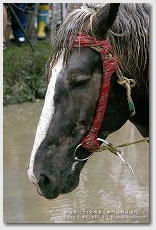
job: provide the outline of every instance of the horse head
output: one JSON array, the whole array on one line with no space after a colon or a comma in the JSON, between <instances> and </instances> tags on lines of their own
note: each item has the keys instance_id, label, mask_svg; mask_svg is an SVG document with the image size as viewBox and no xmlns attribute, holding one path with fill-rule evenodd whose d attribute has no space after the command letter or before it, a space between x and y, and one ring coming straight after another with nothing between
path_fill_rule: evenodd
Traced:
<instances>
[{"instance_id":1,"label":"horse head","mask_svg":"<svg viewBox=\"0 0 156 230\"><path fill-rule=\"evenodd\" d=\"M80 161L76 161L74 153L76 148L90 129L92 125L101 88L101 81L104 71L99 53L92 49L85 47L73 47L64 63L65 52L63 51L52 69L52 72L47 91L44 105L38 126L29 166L28 172L30 180L36 185L41 195L48 199L52 199L57 197L61 194L69 192L76 188L79 182L79 176L82 169L87 160ZM110 84L110 89L105 113L101 128L99 132L99 136L104 139L111 133L119 129L128 119L130 115L128 108L126 91L122 86L117 83L117 76L114 72ZM87 34L94 34L95 38L102 41L107 38L107 33L116 18L120 4L107 4L96 13L92 19L92 28L88 25L86 19L85 27ZM81 159L88 158L92 153L81 146L77 151L77 157Z\"/></svg>"}]
</instances>

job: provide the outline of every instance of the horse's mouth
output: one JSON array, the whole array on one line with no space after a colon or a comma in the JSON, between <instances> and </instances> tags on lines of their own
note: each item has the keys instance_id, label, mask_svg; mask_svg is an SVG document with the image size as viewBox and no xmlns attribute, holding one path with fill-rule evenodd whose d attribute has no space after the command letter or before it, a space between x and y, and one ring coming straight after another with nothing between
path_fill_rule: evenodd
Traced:
<instances>
[{"instance_id":1,"label":"horse's mouth","mask_svg":"<svg viewBox=\"0 0 156 230\"><path fill-rule=\"evenodd\" d=\"M78 186L79 182L79 176L75 177L75 175L74 174L70 174L67 179L65 187L62 189L61 194L65 194L71 192Z\"/></svg>"},{"instance_id":2,"label":"horse's mouth","mask_svg":"<svg viewBox=\"0 0 156 230\"><path fill-rule=\"evenodd\" d=\"M71 192L78 186L79 182L79 180L77 181L76 182L71 184L72 185L66 184L65 186L60 192L56 190L55 191L51 191L44 193L43 193L39 187L37 187L37 191L40 196L43 196L47 199L53 199L57 198L60 194L65 194Z\"/></svg>"}]
</instances>

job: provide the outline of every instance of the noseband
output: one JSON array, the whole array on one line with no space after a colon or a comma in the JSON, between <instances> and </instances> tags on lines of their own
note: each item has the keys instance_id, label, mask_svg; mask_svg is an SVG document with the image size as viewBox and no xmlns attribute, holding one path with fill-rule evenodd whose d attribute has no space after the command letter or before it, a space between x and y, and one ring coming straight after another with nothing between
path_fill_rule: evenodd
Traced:
<instances>
[{"instance_id":1,"label":"noseband","mask_svg":"<svg viewBox=\"0 0 156 230\"><path fill-rule=\"evenodd\" d=\"M128 82L132 79L128 79L121 76L121 72L119 69L119 65L117 57L114 54L112 46L108 40L101 41L97 41L95 38L88 35L83 34L79 33L76 37L74 41L74 47L86 47L91 48L98 52L100 52L101 60L103 68L102 84L97 106L95 116L91 128L84 138L82 139L81 144L78 145L75 151L75 154L79 146L81 146L87 150L91 152L95 151L96 150L100 147L98 135L99 132L103 121L106 109L107 102L109 94L111 77L112 77L113 73L117 72L117 75L119 79L119 84L122 84L123 81L124 80L123 86L127 89L127 95L129 107L130 112L134 112L134 105L129 92L129 99L128 96L128 88L129 90L132 86L130 81L128 86L127 80ZM134 85L134 80L133 83Z\"/></svg>"}]
</instances>

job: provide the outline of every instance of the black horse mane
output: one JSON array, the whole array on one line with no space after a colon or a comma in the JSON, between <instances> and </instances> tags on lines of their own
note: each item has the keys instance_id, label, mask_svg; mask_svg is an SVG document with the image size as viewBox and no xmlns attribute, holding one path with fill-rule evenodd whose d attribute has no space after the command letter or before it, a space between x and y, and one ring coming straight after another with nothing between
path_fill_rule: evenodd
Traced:
<instances>
[{"instance_id":1,"label":"black horse mane","mask_svg":"<svg viewBox=\"0 0 156 230\"><path fill-rule=\"evenodd\" d=\"M141 73L144 69L148 61L149 39L149 17L150 5L142 3L126 3L120 5L119 11L115 21L109 31L107 35L115 48L116 54L121 64L121 68L126 69L127 72L135 78L137 73ZM56 63L62 52L64 52L64 61L66 61L70 52L72 48L75 36L78 32L83 31L87 32L87 28L91 28L92 24L92 19L96 14L97 11L105 5L103 4L79 4L79 8L71 10L71 11L66 17L63 23L58 30L57 35L54 39L52 49L52 54L47 65L48 69L50 64L51 68ZM144 79L145 85L148 81Z\"/></svg>"}]
</instances>

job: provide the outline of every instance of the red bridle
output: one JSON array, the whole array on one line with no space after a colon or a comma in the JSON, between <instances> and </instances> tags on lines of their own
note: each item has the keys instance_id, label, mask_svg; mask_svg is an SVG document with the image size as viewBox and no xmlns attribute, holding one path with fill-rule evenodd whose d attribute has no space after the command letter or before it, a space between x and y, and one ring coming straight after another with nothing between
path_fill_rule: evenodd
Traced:
<instances>
[{"instance_id":1,"label":"red bridle","mask_svg":"<svg viewBox=\"0 0 156 230\"><path fill-rule=\"evenodd\" d=\"M103 71L102 84L100 94L98 101L98 103L95 115L91 128L84 138L82 139L81 146L88 150L92 152L97 149L99 148L99 143L97 139L98 138L98 134L100 130L104 117L108 98L110 86L110 82L112 74L118 69L118 61L116 57L114 56L112 47L109 41L107 40L102 41L98 41L94 38L88 35L80 34L78 34L75 39L74 44L75 47L88 47L96 50L100 52L102 64L103 66Z\"/></svg>"}]
</instances>

